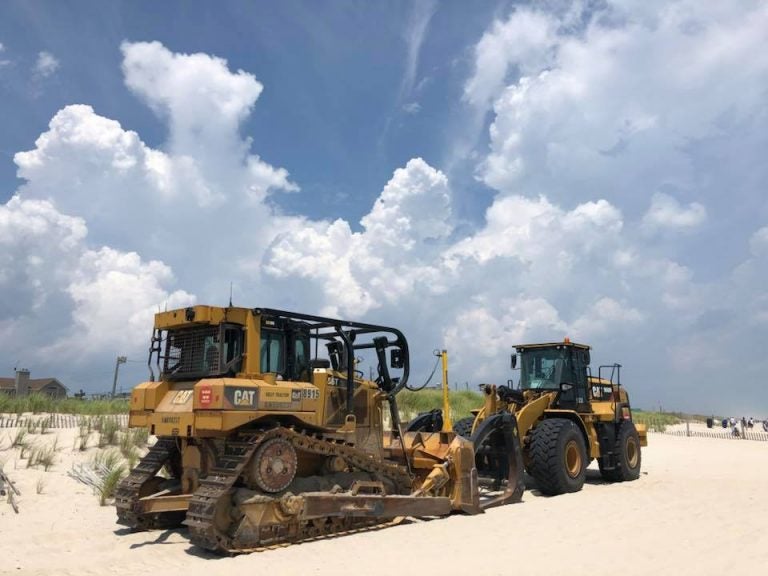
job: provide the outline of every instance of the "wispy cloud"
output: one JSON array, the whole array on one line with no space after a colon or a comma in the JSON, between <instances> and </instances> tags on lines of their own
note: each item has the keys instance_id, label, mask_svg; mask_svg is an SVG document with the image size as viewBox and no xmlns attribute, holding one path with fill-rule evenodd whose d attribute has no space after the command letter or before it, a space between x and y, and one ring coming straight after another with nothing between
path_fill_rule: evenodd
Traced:
<instances>
[{"instance_id":1,"label":"wispy cloud","mask_svg":"<svg viewBox=\"0 0 768 576\"><path fill-rule=\"evenodd\" d=\"M47 78L54 74L60 66L60 63L58 59L50 53L46 51L40 51L33 70L35 75L40 78Z\"/></svg>"},{"instance_id":2,"label":"wispy cloud","mask_svg":"<svg viewBox=\"0 0 768 576\"><path fill-rule=\"evenodd\" d=\"M11 61L6 59L0 58L0 68L1 68L8 65ZM0 56L5 50L5 49L4 45L0 42Z\"/></svg>"},{"instance_id":3,"label":"wispy cloud","mask_svg":"<svg viewBox=\"0 0 768 576\"><path fill-rule=\"evenodd\" d=\"M410 16L405 35L407 46L407 54L405 72L402 79L400 90L400 101L407 99L412 93L418 70L419 55L432 18L436 10L436 0L422 0L416 2Z\"/></svg>"},{"instance_id":4,"label":"wispy cloud","mask_svg":"<svg viewBox=\"0 0 768 576\"><path fill-rule=\"evenodd\" d=\"M416 85L420 52L428 31L430 22L437 9L436 0L418 0L414 4L403 33L407 49L405 68L395 106L395 112L388 117L381 135L378 140L378 145L380 149L386 139L391 125L395 117L401 113L413 116L419 113L422 105L413 96L414 92L418 92L426 84L423 79Z\"/></svg>"},{"instance_id":5,"label":"wispy cloud","mask_svg":"<svg viewBox=\"0 0 768 576\"><path fill-rule=\"evenodd\" d=\"M415 101L404 104L401 109L408 114L415 115L421 110L421 106L418 102Z\"/></svg>"}]
</instances>

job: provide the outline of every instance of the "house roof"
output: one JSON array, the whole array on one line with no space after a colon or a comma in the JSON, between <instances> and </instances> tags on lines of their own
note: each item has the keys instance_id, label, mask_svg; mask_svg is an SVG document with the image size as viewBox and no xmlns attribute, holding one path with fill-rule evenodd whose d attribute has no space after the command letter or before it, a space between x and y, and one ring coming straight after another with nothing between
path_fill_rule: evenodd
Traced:
<instances>
[{"instance_id":1,"label":"house roof","mask_svg":"<svg viewBox=\"0 0 768 576\"><path fill-rule=\"evenodd\" d=\"M29 379L29 389L32 391L38 391L52 383L67 389L58 379L50 377L49 378ZM15 378L0 377L0 390L15 389Z\"/></svg>"}]
</instances>

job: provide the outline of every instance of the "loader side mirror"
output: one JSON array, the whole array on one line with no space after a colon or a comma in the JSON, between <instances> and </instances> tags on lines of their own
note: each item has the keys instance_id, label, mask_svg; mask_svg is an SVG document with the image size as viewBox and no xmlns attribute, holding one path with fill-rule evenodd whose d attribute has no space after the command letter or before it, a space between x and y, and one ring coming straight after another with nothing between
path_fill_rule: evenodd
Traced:
<instances>
[{"instance_id":1,"label":"loader side mirror","mask_svg":"<svg viewBox=\"0 0 768 576\"><path fill-rule=\"evenodd\" d=\"M517 361L517 354L512 354L511 357L511 368L512 370L516 369Z\"/></svg>"},{"instance_id":2,"label":"loader side mirror","mask_svg":"<svg viewBox=\"0 0 768 576\"><path fill-rule=\"evenodd\" d=\"M390 352L390 367L397 369L402 369L404 366L402 351L400 348L393 348Z\"/></svg>"}]
</instances>

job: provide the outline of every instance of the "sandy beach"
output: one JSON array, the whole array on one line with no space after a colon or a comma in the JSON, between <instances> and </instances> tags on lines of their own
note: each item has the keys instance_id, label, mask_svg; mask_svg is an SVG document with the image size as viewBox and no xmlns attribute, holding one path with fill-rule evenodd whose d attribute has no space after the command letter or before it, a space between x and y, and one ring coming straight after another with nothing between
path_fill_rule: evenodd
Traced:
<instances>
[{"instance_id":1,"label":"sandy beach","mask_svg":"<svg viewBox=\"0 0 768 576\"><path fill-rule=\"evenodd\" d=\"M361 574L374 575L445 573L453 575L538 574L715 574L768 567L768 442L673 436L655 433L649 435L649 445L643 452L642 475L636 483L604 484L593 463L583 492L550 498L539 495L534 486L529 486L522 503L494 509L479 516L454 516L438 520L409 522L396 526L247 555L221 558L204 553L190 545L183 530L132 533L116 524L114 507L100 505L92 489L66 474L75 463L88 461L96 447L84 452L74 449L77 429L50 430L35 441L52 442L58 437L55 464L48 470L29 468L16 449L8 448L14 429L0 429L0 463L21 492L18 515L4 499L0 500L0 574L32 575L93 574L127 575L156 573L215 576L254 572L287 575Z\"/></svg>"}]
</instances>

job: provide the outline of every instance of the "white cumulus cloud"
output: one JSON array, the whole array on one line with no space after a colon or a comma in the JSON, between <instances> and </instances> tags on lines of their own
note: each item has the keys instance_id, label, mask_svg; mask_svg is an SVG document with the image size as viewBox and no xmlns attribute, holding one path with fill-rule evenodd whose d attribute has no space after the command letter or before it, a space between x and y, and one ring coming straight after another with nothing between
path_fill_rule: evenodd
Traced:
<instances>
[{"instance_id":1,"label":"white cumulus cloud","mask_svg":"<svg viewBox=\"0 0 768 576\"><path fill-rule=\"evenodd\" d=\"M707 215L706 209L701 203L693 202L686 206L682 206L678 200L668 194L657 193L652 196L651 204L642 221L644 227L649 230L662 229L690 229L700 226L705 222Z\"/></svg>"},{"instance_id":2,"label":"white cumulus cloud","mask_svg":"<svg viewBox=\"0 0 768 576\"><path fill-rule=\"evenodd\" d=\"M732 357L744 382L761 371L743 341L743 330L755 337L768 315L765 213L745 226L739 218L762 207L765 168L759 153L765 140L764 89L768 75L768 50L764 50L768 10L760 1L741 4L651 1L639 4L607 2L583 12L578 2L550 12L533 3L491 24L474 51L475 71L464 85L464 105L488 117L488 148L477 150L477 176L495 193L480 221L469 224L457 208L468 201L437 163L416 157L396 168L360 222L313 219L311 213L288 218L275 208L269 196L297 189L286 169L264 162L241 131L265 87L248 71L231 70L226 60L206 54L177 54L155 41L122 44L124 82L168 129L163 146L150 148L139 135L86 105L70 105L57 112L33 148L14 157L24 183L0 210L0 290L0 347L6 360L25 354L55 367L72 355L80 366L116 353L145 356L152 312L159 306L182 306L194 302L225 303L233 281L236 304L273 306L391 324L402 328L411 340L415 372L430 363L433 347L450 348L453 379L506 381L513 344L566 337L595 345L595 362L623 362L634 397L643 405L663 394L671 403L700 393L713 411L725 373L720 363L708 363L705 375L696 363L717 353ZM676 241L697 239L735 237L726 259L703 263ZM411 39L412 82L430 13L427 9ZM647 234L653 230L688 230L690 234Z\"/></svg>"},{"instance_id":3,"label":"white cumulus cloud","mask_svg":"<svg viewBox=\"0 0 768 576\"><path fill-rule=\"evenodd\" d=\"M392 302L414 290L417 284L431 279L435 271L429 262L438 252L436 241L446 237L452 231L450 196L447 177L418 158L409 161L405 168L397 169L374 204L372 211L361 219L362 232L353 233L348 223L342 220L305 226L302 230L292 230L277 237L268 254L265 270L277 278L294 275L312 280L326 297L325 311L329 313L364 314L370 310Z\"/></svg>"}]
</instances>

